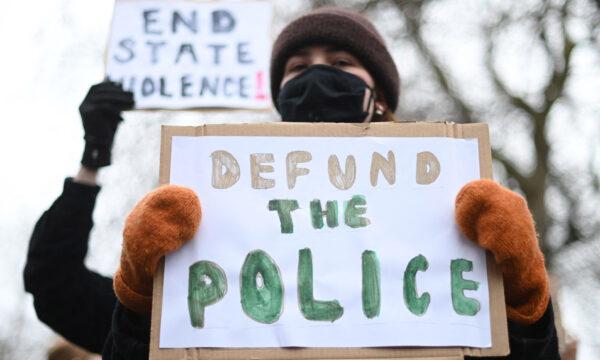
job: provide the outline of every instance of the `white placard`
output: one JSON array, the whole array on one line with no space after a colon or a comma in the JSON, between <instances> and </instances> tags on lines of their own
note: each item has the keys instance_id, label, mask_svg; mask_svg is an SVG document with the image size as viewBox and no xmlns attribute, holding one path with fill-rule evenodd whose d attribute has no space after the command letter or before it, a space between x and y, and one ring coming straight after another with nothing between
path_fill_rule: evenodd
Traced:
<instances>
[{"instance_id":1,"label":"white placard","mask_svg":"<svg viewBox=\"0 0 600 360\"><path fill-rule=\"evenodd\" d=\"M460 235L454 221L454 199L460 188L469 181L480 177L477 139L380 137L251 137L217 136L184 137L176 136L172 138L170 182L192 188L201 198L203 214L200 230L192 241L166 258L160 331L160 348L211 347L374 347L397 346L456 346L491 347L491 338L486 259L484 251ZM263 250L277 266L283 286L283 305L277 319L269 323L256 321L244 309L240 285L242 268L248 254L256 250ZM205 306L203 327L193 327L188 301L190 267L200 261L207 261L219 267L225 273L227 291L212 304ZM299 303L306 298L306 287L298 288L300 253L308 248L312 256L313 284L313 299L319 301L337 300L344 313L334 321L308 320ZM380 305L377 315L368 316L363 304L363 252L372 250L380 265ZM216 151L227 151L239 164L239 176L229 188L218 189L213 186L213 163ZM336 155L343 170L349 154L355 158L356 177L351 187L343 191L334 186L328 170L331 155ZM438 177L430 184L417 184L417 153L431 152L438 160L441 170ZM420 254L427 260L428 266L415 272L416 297L430 300L421 313L407 302L407 270ZM310 202L319 198L324 210L327 201L336 201L338 206L338 226L330 227L324 216L322 228L316 228L312 221ZM380 173L375 187L370 177L373 154L378 153L388 160L390 150L394 155L396 174L393 184ZM269 202L276 199L296 200L299 208L290 212L293 223L293 232L284 233L278 212L269 209ZM310 161L297 164L297 168L307 168L309 172L298 176L292 190L288 181L286 160L289 152L306 151L313 157ZM259 176L275 181L269 189L252 188L251 154L273 154L272 162L267 155L261 165L272 166L272 171L263 166ZM348 200L360 195L367 203L357 207L366 211L358 217L368 219L368 226L349 227ZM451 267L452 262L472 265L472 272L465 268L455 273L454 293ZM456 309L465 303L478 304L475 312L467 315ZM259 274L255 279L257 288L265 289L264 279ZM461 290L465 283L478 286L473 290Z\"/></svg>"},{"instance_id":2,"label":"white placard","mask_svg":"<svg viewBox=\"0 0 600 360\"><path fill-rule=\"evenodd\" d=\"M107 55L106 73L111 80L123 83L124 88L134 92L137 109L160 108L174 109L203 107L265 109L270 107L270 97L268 73L271 44L272 5L265 1L252 2L196 1L116 1Z\"/></svg>"}]
</instances>

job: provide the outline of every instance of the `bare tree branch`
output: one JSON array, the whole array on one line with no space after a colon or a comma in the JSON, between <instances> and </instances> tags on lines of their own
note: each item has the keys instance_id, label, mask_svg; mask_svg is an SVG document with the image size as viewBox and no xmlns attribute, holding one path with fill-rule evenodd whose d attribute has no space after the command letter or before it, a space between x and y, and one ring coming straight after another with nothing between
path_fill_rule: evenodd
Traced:
<instances>
[{"instance_id":1,"label":"bare tree branch","mask_svg":"<svg viewBox=\"0 0 600 360\"><path fill-rule=\"evenodd\" d=\"M545 178L548 172L548 158L550 150L550 146L546 137L546 127L550 112L557 100L563 96L566 82L570 73L571 65L571 57L576 44L571 39L566 28L566 24L568 15L567 6L570 1L566 0L561 10L561 27L563 39L562 60L562 67L555 66L551 77L547 85L544 90L544 104L541 112L533 117L534 123L534 131L533 138L537 154L536 158L537 164L534 175L538 182Z\"/></svg>"},{"instance_id":2,"label":"bare tree branch","mask_svg":"<svg viewBox=\"0 0 600 360\"><path fill-rule=\"evenodd\" d=\"M539 40L546 53L547 58L554 69L561 60L560 54L556 54L550 43L550 38L552 37L548 32L548 18L550 18L551 10L557 10L562 12L567 3L565 2L558 10L554 5L549 2L541 2L539 11L529 17L535 19L535 26Z\"/></svg>"},{"instance_id":3,"label":"bare tree branch","mask_svg":"<svg viewBox=\"0 0 600 360\"><path fill-rule=\"evenodd\" d=\"M525 193L526 193L530 190L531 184L530 185L531 180L526 176L521 173L512 162L497 150L492 151L493 158L502 164L506 171L508 175L516 180Z\"/></svg>"},{"instance_id":4,"label":"bare tree branch","mask_svg":"<svg viewBox=\"0 0 600 360\"><path fill-rule=\"evenodd\" d=\"M566 225L567 234L562 245L565 246L575 243L583 239L584 237L577 224L577 213L578 201L575 196L572 195L569 187L564 183L564 176L560 176L553 173L549 174L549 180L551 184L557 187L561 194L566 200L568 204L568 213Z\"/></svg>"},{"instance_id":5,"label":"bare tree branch","mask_svg":"<svg viewBox=\"0 0 600 360\"><path fill-rule=\"evenodd\" d=\"M326 6L330 6L335 5L335 1L331 0L310 0L311 6L312 8L316 8Z\"/></svg>"},{"instance_id":6,"label":"bare tree branch","mask_svg":"<svg viewBox=\"0 0 600 360\"><path fill-rule=\"evenodd\" d=\"M536 118L539 114L523 99L511 93L510 91L501 79L493 63L494 51L494 44L493 37L490 33L487 38L487 48L485 58L485 63L486 69L490 75L495 87L499 90L501 95L507 99L513 106L523 111L532 118Z\"/></svg>"},{"instance_id":7,"label":"bare tree branch","mask_svg":"<svg viewBox=\"0 0 600 360\"><path fill-rule=\"evenodd\" d=\"M368 0L370 1L366 1L360 9L357 10L362 13L363 13L373 8L380 3L380 0Z\"/></svg>"},{"instance_id":8,"label":"bare tree branch","mask_svg":"<svg viewBox=\"0 0 600 360\"><path fill-rule=\"evenodd\" d=\"M426 43L421 32L421 7L424 2L414 1L393 0L394 4L403 15L406 22L406 27L411 40L417 47L425 60L433 72L436 79L446 95L448 96L457 110L461 122L471 123L476 122L473 115L474 111L460 95L452 88L450 79L447 70L443 68L442 64Z\"/></svg>"},{"instance_id":9,"label":"bare tree branch","mask_svg":"<svg viewBox=\"0 0 600 360\"><path fill-rule=\"evenodd\" d=\"M571 38L567 31L566 24L568 17L568 13L567 6L570 2L566 0L563 7L561 10L561 33L563 40L563 46L561 56L562 64L555 64L552 75L544 91L545 102L541 113L546 117L555 103L564 93L565 85L571 69L571 60L576 44Z\"/></svg>"}]
</instances>

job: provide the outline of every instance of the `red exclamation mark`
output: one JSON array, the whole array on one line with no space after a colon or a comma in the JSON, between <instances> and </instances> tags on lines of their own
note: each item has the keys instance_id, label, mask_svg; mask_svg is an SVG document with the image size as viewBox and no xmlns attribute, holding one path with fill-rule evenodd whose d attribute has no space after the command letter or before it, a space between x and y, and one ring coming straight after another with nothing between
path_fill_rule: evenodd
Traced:
<instances>
[{"instance_id":1,"label":"red exclamation mark","mask_svg":"<svg viewBox=\"0 0 600 360\"><path fill-rule=\"evenodd\" d=\"M264 75L263 71L259 71L256 75L256 92L255 99L257 100L264 101L266 100L266 96L264 88Z\"/></svg>"}]
</instances>

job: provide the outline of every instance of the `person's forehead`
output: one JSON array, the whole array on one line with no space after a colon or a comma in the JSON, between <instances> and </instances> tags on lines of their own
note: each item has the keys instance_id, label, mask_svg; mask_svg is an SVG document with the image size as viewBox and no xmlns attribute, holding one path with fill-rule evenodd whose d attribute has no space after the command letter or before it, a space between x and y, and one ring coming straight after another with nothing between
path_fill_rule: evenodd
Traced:
<instances>
[{"instance_id":1,"label":"person's forehead","mask_svg":"<svg viewBox=\"0 0 600 360\"><path fill-rule=\"evenodd\" d=\"M335 45L315 44L311 45L305 46L293 52L290 57L299 56L309 56L317 52L323 51L327 54L335 53L340 52L345 52L352 55L349 51L339 46Z\"/></svg>"}]
</instances>

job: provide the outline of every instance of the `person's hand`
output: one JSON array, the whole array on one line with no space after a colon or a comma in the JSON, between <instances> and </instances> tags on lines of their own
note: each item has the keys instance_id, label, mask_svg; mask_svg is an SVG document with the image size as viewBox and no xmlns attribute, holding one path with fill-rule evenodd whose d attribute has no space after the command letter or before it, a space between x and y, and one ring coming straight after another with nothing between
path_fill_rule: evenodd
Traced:
<instances>
[{"instance_id":1,"label":"person's hand","mask_svg":"<svg viewBox=\"0 0 600 360\"><path fill-rule=\"evenodd\" d=\"M539 247L532 216L523 197L490 180L476 180L465 185L457 195L455 213L457 224L464 235L492 253L503 274L508 319L523 324L532 324L542 317L548 305L549 297L548 279L544 264L544 257Z\"/></svg>"},{"instance_id":2,"label":"person's hand","mask_svg":"<svg viewBox=\"0 0 600 360\"><path fill-rule=\"evenodd\" d=\"M97 169L111 164L111 151L114 138L118 125L122 120L121 111L133 108L134 104L133 93L123 90L122 85L114 82L105 81L91 87L79 108L84 130L85 147L81 162L82 165L91 169Z\"/></svg>"},{"instance_id":3,"label":"person's hand","mask_svg":"<svg viewBox=\"0 0 600 360\"><path fill-rule=\"evenodd\" d=\"M174 185L165 185L147 194L143 199L138 202L126 219L123 237L123 243L119 269L114 278L114 286L116 294L122 304L127 308L137 313L144 314L150 314L151 308L153 277L160 259L168 253L176 250L192 239L198 229L201 217L200 202L194 191L188 188Z\"/></svg>"}]
</instances>

